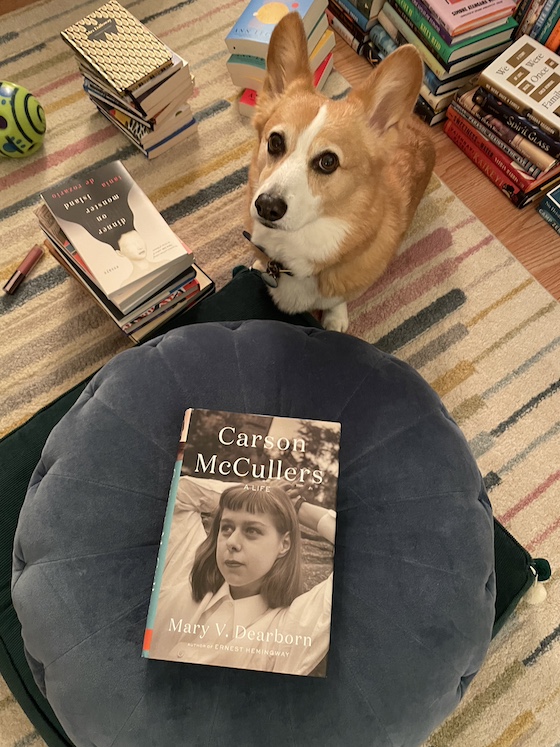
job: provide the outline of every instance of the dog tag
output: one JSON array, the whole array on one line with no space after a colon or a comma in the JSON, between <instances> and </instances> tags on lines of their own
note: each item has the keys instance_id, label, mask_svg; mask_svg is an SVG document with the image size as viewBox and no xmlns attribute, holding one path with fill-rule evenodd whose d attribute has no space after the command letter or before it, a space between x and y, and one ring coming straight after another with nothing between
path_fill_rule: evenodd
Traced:
<instances>
[{"instance_id":1,"label":"dog tag","mask_svg":"<svg viewBox=\"0 0 560 747\"><path fill-rule=\"evenodd\" d=\"M263 280L268 286L274 288L278 287L279 270L276 264L272 261L268 263L266 271L260 273Z\"/></svg>"}]
</instances>

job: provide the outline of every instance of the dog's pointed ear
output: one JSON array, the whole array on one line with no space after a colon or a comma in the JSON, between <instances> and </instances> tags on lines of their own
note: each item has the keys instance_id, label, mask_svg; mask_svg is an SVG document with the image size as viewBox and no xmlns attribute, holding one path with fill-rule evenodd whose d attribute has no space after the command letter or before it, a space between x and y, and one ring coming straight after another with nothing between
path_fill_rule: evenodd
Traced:
<instances>
[{"instance_id":1,"label":"dog's pointed ear","mask_svg":"<svg viewBox=\"0 0 560 747\"><path fill-rule=\"evenodd\" d=\"M348 100L360 100L365 110L371 127L381 134L412 113L419 94L423 78L423 61L413 45L407 44L397 49L378 65L365 82L349 94Z\"/></svg>"},{"instance_id":2,"label":"dog's pointed ear","mask_svg":"<svg viewBox=\"0 0 560 747\"><path fill-rule=\"evenodd\" d=\"M309 64L306 33L300 15L296 12L292 12L285 15L278 23L272 33L267 56L267 72L261 96L266 98L275 97L283 93L289 84L297 80L305 88L313 90L312 75Z\"/></svg>"}]
</instances>

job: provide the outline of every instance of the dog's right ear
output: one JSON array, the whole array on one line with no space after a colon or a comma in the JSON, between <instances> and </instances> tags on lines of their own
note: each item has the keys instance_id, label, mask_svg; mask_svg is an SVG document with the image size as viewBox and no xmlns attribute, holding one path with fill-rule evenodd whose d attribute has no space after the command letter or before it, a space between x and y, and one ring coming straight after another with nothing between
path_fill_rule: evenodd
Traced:
<instances>
[{"instance_id":1,"label":"dog's right ear","mask_svg":"<svg viewBox=\"0 0 560 747\"><path fill-rule=\"evenodd\" d=\"M281 95L290 84L297 80L303 88L313 91L312 75L309 64L306 33L300 15L296 12L292 12L285 15L277 24L272 33L267 56L267 72L262 92L259 95L258 99L268 99Z\"/></svg>"}]
</instances>

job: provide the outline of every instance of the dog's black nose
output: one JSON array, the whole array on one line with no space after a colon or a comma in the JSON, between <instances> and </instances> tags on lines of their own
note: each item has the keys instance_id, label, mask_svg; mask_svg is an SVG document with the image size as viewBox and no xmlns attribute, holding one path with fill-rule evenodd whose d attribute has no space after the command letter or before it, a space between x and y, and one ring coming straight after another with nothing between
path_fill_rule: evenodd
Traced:
<instances>
[{"instance_id":1,"label":"dog's black nose","mask_svg":"<svg viewBox=\"0 0 560 747\"><path fill-rule=\"evenodd\" d=\"M271 194L263 193L255 200L255 206L260 217L267 221L274 222L280 220L286 212L288 207L285 201L281 198Z\"/></svg>"}]
</instances>

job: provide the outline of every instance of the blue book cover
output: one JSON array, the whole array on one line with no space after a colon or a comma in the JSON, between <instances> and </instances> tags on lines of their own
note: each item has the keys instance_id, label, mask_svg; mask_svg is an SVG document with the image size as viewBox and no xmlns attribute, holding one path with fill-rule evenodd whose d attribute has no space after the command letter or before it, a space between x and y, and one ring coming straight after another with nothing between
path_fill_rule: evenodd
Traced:
<instances>
[{"instance_id":1,"label":"blue book cover","mask_svg":"<svg viewBox=\"0 0 560 747\"><path fill-rule=\"evenodd\" d=\"M327 7L327 0L300 0L296 3L286 0L271 2L267 0L251 0L226 37L226 44L231 54L245 54L266 57L266 52L273 29L284 15L296 10L302 18L306 33L308 36Z\"/></svg>"}]
</instances>

